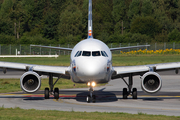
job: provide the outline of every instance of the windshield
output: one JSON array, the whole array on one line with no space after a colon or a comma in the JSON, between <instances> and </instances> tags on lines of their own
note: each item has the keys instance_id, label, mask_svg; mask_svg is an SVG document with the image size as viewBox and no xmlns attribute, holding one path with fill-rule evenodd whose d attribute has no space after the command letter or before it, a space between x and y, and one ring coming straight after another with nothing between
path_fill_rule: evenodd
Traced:
<instances>
[{"instance_id":1,"label":"windshield","mask_svg":"<svg viewBox=\"0 0 180 120\"><path fill-rule=\"evenodd\" d=\"M82 51L78 51L80 52L77 54L77 57L81 56Z\"/></svg>"},{"instance_id":2,"label":"windshield","mask_svg":"<svg viewBox=\"0 0 180 120\"><path fill-rule=\"evenodd\" d=\"M100 56L100 51L93 51L92 54L92 56Z\"/></svg>"},{"instance_id":3,"label":"windshield","mask_svg":"<svg viewBox=\"0 0 180 120\"><path fill-rule=\"evenodd\" d=\"M89 51L83 51L82 56L91 56L91 52Z\"/></svg>"}]
</instances>

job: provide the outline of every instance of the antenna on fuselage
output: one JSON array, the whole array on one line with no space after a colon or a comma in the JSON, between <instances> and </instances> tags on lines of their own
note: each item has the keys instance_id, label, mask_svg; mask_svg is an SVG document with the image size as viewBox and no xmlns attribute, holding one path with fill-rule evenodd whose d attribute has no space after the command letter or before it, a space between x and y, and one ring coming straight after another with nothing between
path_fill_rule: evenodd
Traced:
<instances>
[{"instance_id":1,"label":"antenna on fuselage","mask_svg":"<svg viewBox=\"0 0 180 120\"><path fill-rule=\"evenodd\" d=\"M93 30L92 17L92 0L89 0L89 6L88 19L88 38L93 38L93 34L92 36Z\"/></svg>"}]
</instances>

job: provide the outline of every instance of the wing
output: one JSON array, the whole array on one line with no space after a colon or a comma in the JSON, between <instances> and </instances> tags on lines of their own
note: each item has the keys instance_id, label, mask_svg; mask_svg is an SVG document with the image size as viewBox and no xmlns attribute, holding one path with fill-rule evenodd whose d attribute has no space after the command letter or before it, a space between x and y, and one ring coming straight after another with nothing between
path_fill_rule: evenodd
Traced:
<instances>
[{"instance_id":1,"label":"wing","mask_svg":"<svg viewBox=\"0 0 180 120\"><path fill-rule=\"evenodd\" d=\"M112 79L127 77L131 74L133 76L138 75L142 75L146 73L147 72L158 72L162 71L175 70L176 73L178 73L178 71L180 68L180 62L175 62L177 63L171 63L155 64L148 65L136 66L129 66L125 67L127 66L122 67L122 66L117 67L113 67L113 70L114 72L112 76Z\"/></svg>"},{"instance_id":2,"label":"wing","mask_svg":"<svg viewBox=\"0 0 180 120\"><path fill-rule=\"evenodd\" d=\"M12 69L22 71L33 71L39 74L40 75L49 75L51 72L53 75L54 76L58 76L56 77L62 76L60 77L69 79L70 77L69 72L70 68L69 67L61 66L46 66L42 65L26 64L19 63L7 62L0 62L0 68L4 70L3 71L5 74L7 69Z\"/></svg>"},{"instance_id":3,"label":"wing","mask_svg":"<svg viewBox=\"0 0 180 120\"><path fill-rule=\"evenodd\" d=\"M68 48L58 47L44 46L38 45L30 45L33 47L39 47L52 49L63 50L68 51L72 51L72 48Z\"/></svg>"},{"instance_id":4,"label":"wing","mask_svg":"<svg viewBox=\"0 0 180 120\"><path fill-rule=\"evenodd\" d=\"M128 49L137 48L145 47L149 47L151 45L141 45L137 46L133 46L125 47L114 48L110 48L111 51L120 50Z\"/></svg>"}]
</instances>

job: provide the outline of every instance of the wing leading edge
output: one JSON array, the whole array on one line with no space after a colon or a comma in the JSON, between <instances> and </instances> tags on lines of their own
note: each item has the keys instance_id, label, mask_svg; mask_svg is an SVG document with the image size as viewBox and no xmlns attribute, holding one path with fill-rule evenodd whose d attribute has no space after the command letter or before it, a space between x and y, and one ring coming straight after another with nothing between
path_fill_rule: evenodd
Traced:
<instances>
[{"instance_id":1,"label":"wing leading edge","mask_svg":"<svg viewBox=\"0 0 180 120\"><path fill-rule=\"evenodd\" d=\"M180 68L180 62L173 62L175 63L170 63L154 64L150 65L134 66L129 66L125 67L127 66L122 67L122 66L117 67L113 67L114 74L112 75L112 79L127 77L130 75L128 74L132 74L133 76L138 75L142 75L146 73L147 72L158 72L162 71L175 70L175 71L177 74Z\"/></svg>"},{"instance_id":2,"label":"wing leading edge","mask_svg":"<svg viewBox=\"0 0 180 120\"><path fill-rule=\"evenodd\" d=\"M69 79L70 77L69 72L70 68L69 67L61 66L46 66L42 65L26 64L19 63L7 62L0 62L0 68L1 68L5 71L7 70L5 69L10 69L22 71L33 71L39 73L41 75L49 75L50 73L54 75L53 76L59 77L60 75L63 78L67 78Z\"/></svg>"}]
</instances>

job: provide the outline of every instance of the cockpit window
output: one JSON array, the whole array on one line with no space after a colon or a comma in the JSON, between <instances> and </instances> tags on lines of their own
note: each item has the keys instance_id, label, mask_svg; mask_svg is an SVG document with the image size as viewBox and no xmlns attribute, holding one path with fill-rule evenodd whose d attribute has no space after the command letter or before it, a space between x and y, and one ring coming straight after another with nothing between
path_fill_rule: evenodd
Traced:
<instances>
[{"instance_id":1,"label":"cockpit window","mask_svg":"<svg viewBox=\"0 0 180 120\"><path fill-rule=\"evenodd\" d=\"M80 52L77 54L77 57L81 56L82 51L78 51Z\"/></svg>"},{"instance_id":2,"label":"cockpit window","mask_svg":"<svg viewBox=\"0 0 180 120\"><path fill-rule=\"evenodd\" d=\"M82 56L91 56L91 52L89 51L83 51Z\"/></svg>"},{"instance_id":3,"label":"cockpit window","mask_svg":"<svg viewBox=\"0 0 180 120\"><path fill-rule=\"evenodd\" d=\"M104 51L104 52L108 58L108 56L107 53Z\"/></svg>"},{"instance_id":4,"label":"cockpit window","mask_svg":"<svg viewBox=\"0 0 180 120\"><path fill-rule=\"evenodd\" d=\"M106 57L105 53L102 51L101 52L102 56Z\"/></svg>"},{"instance_id":5,"label":"cockpit window","mask_svg":"<svg viewBox=\"0 0 180 120\"><path fill-rule=\"evenodd\" d=\"M108 57L107 53L105 51L101 51L102 56L107 57Z\"/></svg>"},{"instance_id":6,"label":"cockpit window","mask_svg":"<svg viewBox=\"0 0 180 120\"><path fill-rule=\"evenodd\" d=\"M93 51L92 54L92 56L100 56L100 51Z\"/></svg>"},{"instance_id":7,"label":"cockpit window","mask_svg":"<svg viewBox=\"0 0 180 120\"><path fill-rule=\"evenodd\" d=\"M77 56L79 52L79 50L75 55L74 57L78 57Z\"/></svg>"},{"instance_id":8,"label":"cockpit window","mask_svg":"<svg viewBox=\"0 0 180 120\"><path fill-rule=\"evenodd\" d=\"M89 51L78 51L75 55L74 57L78 57L82 55L83 56L91 56L91 53L93 57L100 56L108 57L107 53L104 51L91 51L93 52Z\"/></svg>"}]
</instances>

